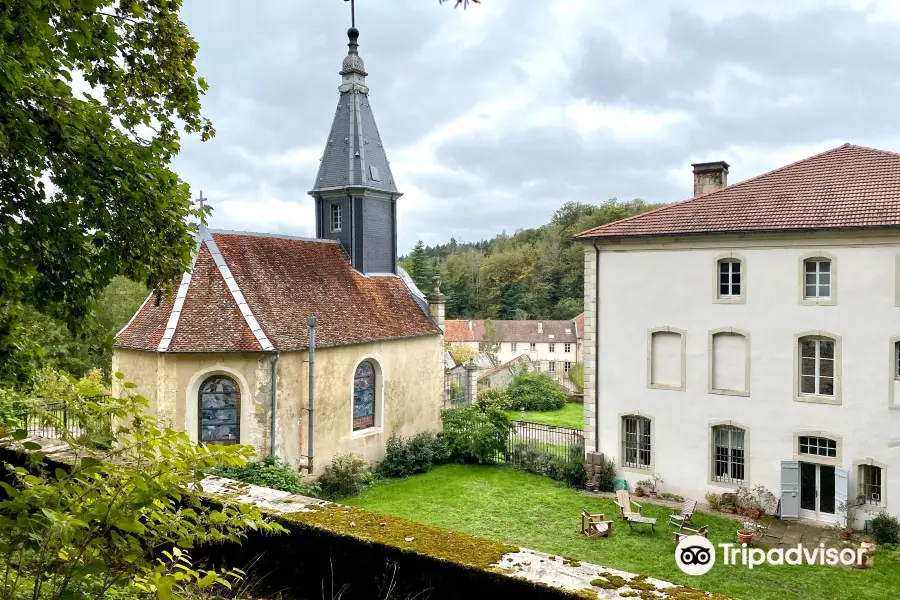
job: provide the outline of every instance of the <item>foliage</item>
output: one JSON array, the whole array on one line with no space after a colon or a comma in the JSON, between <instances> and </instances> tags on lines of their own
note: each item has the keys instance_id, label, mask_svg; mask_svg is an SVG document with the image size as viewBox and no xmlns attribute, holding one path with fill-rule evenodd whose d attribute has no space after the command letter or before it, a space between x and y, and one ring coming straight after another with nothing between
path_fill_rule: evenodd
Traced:
<instances>
[{"instance_id":1,"label":"foliage","mask_svg":"<svg viewBox=\"0 0 900 600\"><path fill-rule=\"evenodd\" d=\"M524 414L526 422L538 423L570 428L579 430L583 430L584 423L583 408L582 404L569 402L561 410L545 411L526 411ZM520 420L522 416L522 411L510 410L505 412L510 420Z\"/></svg>"},{"instance_id":2,"label":"foliage","mask_svg":"<svg viewBox=\"0 0 900 600\"><path fill-rule=\"evenodd\" d=\"M765 514L774 512L776 506L777 500L776 496L764 486L759 483L751 488L741 483L736 490L736 501L737 507L743 509L746 515L755 520L762 518Z\"/></svg>"},{"instance_id":3,"label":"foliage","mask_svg":"<svg viewBox=\"0 0 900 600\"><path fill-rule=\"evenodd\" d=\"M639 488L645 490L649 490L651 485L652 485L652 481L649 479L643 479L636 482L636 488Z\"/></svg>"},{"instance_id":4,"label":"foliage","mask_svg":"<svg viewBox=\"0 0 900 600\"><path fill-rule=\"evenodd\" d=\"M541 448L527 443L518 443L512 450L512 462L514 466L529 473L546 476L576 488L585 488L587 480L584 457L584 448L580 446L573 446L569 448L568 460L564 457L556 455Z\"/></svg>"},{"instance_id":5,"label":"foliage","mask_svg":"<svg viewBox=\"0 0 900 600\"><path fill-rule=\"evenodd\" d=\"M573 239L574 235L590 228L641 213L662 205L650 205L640 200L622 202L612 199L600 205L568 202L558 209L549 223L536 229L522 229L511 235L502 233L489 240L467 243L451 238L448 243L424 247L425 254L437 263L443 283L442 290L447 296L447 318L506 319L570 319L583 311L583 247Z\"/></svg>"},{"instance_id":6,"label":"foliage","mask_svg":"<svg viewBox=\"0 0 900 600\"><path fill-rule=\"evenodd\" d=\"M373 475L369 463L363 458L352 453L335 455L332 461L324 470L317 482L324 497L331 499L339 499L359 494L367 488L373 481Z\"/></svg>"},{"instance_id":7,"label":"foliage","mask_svg":"<svg viewBox=\"0 0 900 600\"><path fill-rule=\"evenodd\" d=\"M171 552L163 549L162 554L165 559L158 558L154 567L145 574L136 576L131 586L131 590L141 595L157 598L161 600L174 597L195 598L200 594L214 599L222 597L218 595L213 596L208 592L216 586L231 590L233 581L242 581L244 572L239 569L227 570L223 568L218 571L210 570L195 570L188 554L180 548L174 547Z\"/></svg>"},{"instance_id":8,"label":"foliage","mask_svg":"<svg viewBox=\"0 0 900 600\"><path fill-rule=\"evenodd\" d=\"M385 458L377 465L376 474L381 477L387 478L398 477L406 477L410 475L429 471L434 464L443 462L447 459L448 453L444 440L433 432L421 432L409 438L404 438L396 434L392 434L387 443Z\"/></svg>"},{"instance_id":9,"label":"foliage","mask_svg":"<svg viewBox=\"0 0 900 600\"><path fill-rule=\"evenodd\" d=\"M509 420L503 412L493 407L487 407L484 411L476 404L445 410L442 415L443 429L449 459L454 461L484 463L492 463L496 455L505 452L507 443L509 428Z\"/></svg>"},{"instance_id":10,"label":"foliage","mask_svg":"<svg viewBox=\"0 0 900 600\"><path fill-rule=\"evenodd\" d=\"M510 400L505 388L488 388L478 393L477 400L477 404L484 411L489 405L501 410L511 410Z\"/></svg>"},{"instance_id":11,"label":"foliage","mask_svg":"<svg viewBox=\"0 0 900 600\"><path fill-rule=\"evenodd\" d=\"M498 364L498 359L497 355L500 349L500 344L499 342L495 324L490 320L486 320L484 324L483 341L479 345L479 349L488 355L494 364Z\"/></svg>"},{"instance_id":12,"label":"foliage","mask_svg":"<svg viewBox=\"0 0 900 600\"><path fill-rule=\"evenodd\" d=\"M684 501L684 497L680 495L673 493L667 492L663 492L659 494L659 498L671 501L680 502Z\"/></svg>"},{"instance_id":13,"label":"foliage","mask_svg":"<svg viewBox=\"0 0 900 600\"><path fill-rule=\"evenodd\" d=\"M843 529L847 531L851 531L857 514L859 510L859 505L856 503L850 503L841 501L838 506L838 514L842 515L844 524Z\"/></svg>"},{"instance_id":14,"label":"foliage","mask_svg":"<svg viewBox=\"0 0 900 600\"><path fill-rule=\"evenodd\" d=\"M523 373L516 376L507 388L510 409L519 409L539 411L558 410L563 408L566 403L566 396L548 374L539 372Z\"/></svg>"},{"instance_id":15,"label":"foliage","mask_svg":"<svg viewBox=\"0 0 900 600\"><path fill-rule=\"evenodd\" d=\"M246 483L307 496L318 497L322 493L318 485L307 485L303 484L299 473L282 460L276 457L266 457L263 461L251 462L241 466L221 467L210 469L205 472L209 475L215 475Z\"/></svg>"},{"instance_id":16,"label":"foliage","mask_svg":"<svg viewBox=\"0 0 900 600\"><path fill-rule=\"evenodd\" d=\"M449 343L445 343L445 347L457 365L464 364L470 359L475 357L477 353L475 350L468 346L458 345Z\"/></svg>"},{"instance_id":17,"label":"foliage","mask_svg":"<svg viewBox=\"0 0 900 600\"><path fill-rule=\"evenodd\" d=\"M143 585L154 585L160 598L182 597L180 590L189 585L220 581L223 575L204 573L198 580L177 575L182 569L161 568L154 559L160 551L173 546L186 550L200 543L241 541L247 528L271 532L284 531L279 525L266 522L254 506L227 504L217 509L201 501L200 470L220 466L242 466L253 453L249 446L206 446L193 443L185 433L161 427L153 416L146 414L147 399L133 393L135 384L124 382L125 398L86 398L78 394L75 379L62 375L54 379L45 374L45 386L63 392L53 399L66 403L69 414L80 422L83 431L72 432L55 422L73 467L51 469L44 463L40 445L30 440L22 445L31 451L29 468L7 465L10 484L0 483L6 498L0 502L0 564L8 570L0 583L0 598L16 598L25 594L33 598L102 597L119 595ZM8 441L25 439L26 431L4 428L0 436Z\"/></svg>"},{"instance_id":18,"label":"foliage","mask_svg":"<svg viewBox=\"0 0 900 600\"><path fill-rule=\"evenodd\" d=\"M432 278L435 272L434 259L426 254L422 240L418 240L410 255L402 261L402 265L419 289L427 294L431 289Z\"/></svg>"},{"instance_id":19,"label":"foliage","mask_svg":"<svg viewBox=\"0 0 900 600\"><path fill-rule=\"evenodd\" d=\"M872 528L874 537L877 544L896 544L900 543L900 522L896 517L889 514L885 511L882 511L872 519Z\"/></svg>"},{"instance_id":20,"label":"foliage","mask_svg":"<svg viewBox=\"0 0 900 600\"><path fill-rule=\"evenodd\" d=\"M96 298L117 274L167 292L189 266L193 245L191 221L209 211L192 207L189 187L168 167L180 147L181 131L208 139L215 133L210 123L200 115L200 97L208 87L193 65L199 47L179 18L180 1L44 0L40 2L8 2L0 4L0 156L4 157L0 174L3 201L0 205L0 382L21 386L33 376L42 350L27 323L27 306L59 320L78 333L91 329Z\"/></svg>"},{"instance_id":21,"label":"foliage","mask_svg":"<svg viewBox=\"0 0 900 600\"><path fill-rule=\"evenodd\" d=\"M663 478L658 472L654 472L648 481L649 483L649 491L655 493L657 492L660 484L664 482Z\"/></svg>"},{"instance_id":22,"label":"foliage","mask_svg":"<svg viewBox=\"0 0 900 600\"><path fill-rule=\"evenodd\" d=\"M580 363L573 363L570 367L568 374L569 379L576 387L579 393L584 393L584 364L579 362Z\"/></svg>"},{"instance_id":23,"label":"foliage","mask_svg":"<svg viewBox=\"0 0 900 600\"><path fill-rule=\"evenodd\" d=\"M712 492L705 493L705 500L706 502L712 510L720 510L721 508L722 499L720 495L716 493Z\"/></svg>"},{"instance_id":24,"label":"foliage","mask_svg":"<svg viewBox=\"0 0 900 600\"><path fill-rule=\"evenodd\" d=\"M600 465L596 465L594 469L594 482L597 486L598 491L605 492L614 492L614 482L616 478L616 469L614 460L608 459L604 457Z\"/></svg>"}]
</instances>

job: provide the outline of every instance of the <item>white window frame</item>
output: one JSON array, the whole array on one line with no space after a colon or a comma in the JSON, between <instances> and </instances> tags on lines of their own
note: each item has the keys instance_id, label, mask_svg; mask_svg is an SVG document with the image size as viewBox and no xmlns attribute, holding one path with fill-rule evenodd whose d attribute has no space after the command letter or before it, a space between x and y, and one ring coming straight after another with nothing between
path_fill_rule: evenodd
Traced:
<instances>
[{"instance_id":1,"label":"white window frame","mask_svg":"<svg viewBox=\"0 0 900 600\"><path fill-rule=\"evenodd\" d=\"M806 430L793 432L793 451L794 459L799 461L830 465L841 467L843 463L842 450L842 437L838 435L822 430ZM831 457L826 455L806 453L801 454L800 449L800 441L802 437L823 439L835 442L835 456Z\"/></svg>"},{"instance_id":2,"label":"white window frame","mask_svg":"<svg viewBox=\"0 0 900 600\"><path fill-rule=\"evenodd\" d=\"M863 459L853 461L853 469L850 476L854 478L851 489L857 491L853 494L852 499L857 501L861 493L865 496L866 494L863 490L864 483L862 471L864 467L880 469L880 497L877 503L871 502L867 496L860 506L881 511L887 509L887 494L888 488L887 481L887 465L870 457Z\"/></svg>"},{"instance_id":3,"label":"white window frame","mask_svg":"<svg viewBox=\"0 0 900 600\"><path fill-rule=\"evenodd\" d=\"M517 350L517 343L515 342L511 342L510 345L510 351L512 352L516 352Z\"/></svg>"},{"instance_id":4,"label":"white window frame","mask_svg":"<svg viewBox=\"0 0 900 600\"><path fill-rule=\"evenodd\" d=\"M713 278L712 298L714 303L725 304L742 304L746 302L747 278L747 262L743 255L733 252L729 252L715 256L713 262ZM722 263L732 264L736 264L738 269L739 280L739 294L721 294L720 282ZM733 272L729 270L729 292L733 291Z\"/></svg>"},{"instance_id":5,"label":"white window frame","mask_svg":"<svg viewBox=\"0 0 900 600\"><path fill-rule=\"evenodd\" d=\"M569 354L567 353L571 353L571 343L565 343L564 346L564 353Z\"/></svg>"},{"instance_id":6,"label":"white window frame","mask_svg":"<svg viewBox=\"0 0 900 600\"><path fill-rule=\"evenodd\" d=\"M551 343L553 342L549 343L549 353L555 353L555 343Z\"/></svg>"},{"instance_id":7,"label":"white window frame","mask_svg":"<svg viewBox=\"0 0 900 600\"><path fill-rule=\"evenodd\" d=\"M619 462L621 470L639 473L654 472L654 456L653 451L654 445L653 436L655 428L652 417L639 413L624 413L619 416L619 435L620 439L619 448L620 458ZM629 420L633 420L635 424L635 439L633 444L629 443L627 428ZM636 462L626 462L627 449L634 447ZM648 457L645 465L641 459L643 452ZM646 433L640 431L641 424L646 423Z\"/></svg>"},{"instance_id":8,"label":"white window frame","mask_svg":"<svg viewBox=\"0 0 900 600\"><path fill-rule=\"evenodd\" d=\"M331 232L342 232L342 206L339 204L331 204Z\"/></svg>"},{"instance_id":9,"label":"white window frame","mask_svg":"<svg viewBox=\"0 0 900 600\"><path fill-rule=\"evenodd\" d=\"M727 421L710 423L709 435L710 443L710 455L709 484L716 486L737 488L740 484L744 484L748 481L749 457L749 433L747 428L737 423ZM727 466L728 474L724 476L716 476L718 459L717 451L718 447L717 431L728 431L728 459ZM741 473L742 477L738 478L732 474L733 465L732 454L737 448L743 452ZM739 433L740 437L740 448L735 444L733 438Z\"/></svg>"},{"instance_id":10,"label":"white window frame","mask_svg":"<svg viewBox=\"0 0 900 600\"><path fill-rule=\"evenodd\" d=\"M821 330L814 330L795 334L794 339L794 397L795 401L838 405L842 403L842 347L841 336ZM834 350L833 383L833 395L825 395L818 393L820 388L821 350L820 344L816 343L815 372L815 393L802 392L801 378L802 374L802 342L805 338L817 341L828 341L833 343Z\"/></svg>"},{"instance_id":11,"label":"white window frame","mask_svg":"<svg viewBox=\"0 0 900 600\"><path fill-rule=\"evenodd\" d=\"M568 374L571 368L572 364L572 362L570 361L565 361L564 364L564 371L567 375Z\"/></svg>"},{"instance_id":12,"label":"white window frame","mask_svg":"<svg viewBox=\"0 0 900 600\"><path fill-rule=\"evenodd\" d=\"M888 385L888 408L894 410L900 409L900 405L896 404L896 395L895 390L900 384L900 335L891 337L889 344L889 355L888 364L889 368Z\"/></svg>"},{"instance_id":13,"label":"white window frame","mask_svg":"<svg viewBox=\"0 0 900 600\"><path fill-rule=\"evenodd\" d=\"M551 373L555 373L556 371L556 362L552 360L548 362L548 372Z\"/></svg>"},{"instance_id":14,"label":"white window frame","mask_svg":"<svg viewBox=\"0 0 900 600\"><path fill-rule=\"evenodd\" d=\"M866 504L880 506L884 486L884 475L883 470L880 466L869 464L857 464L858 492L857 498L863 497L862 504ZM873 482L877 478L877 483ZM874 489L877 488L877 493Z\"/></svg>"},{"instance_id":15,"label":"white window frame","mask_svg":"<svg viewBox=\"0 0 900 600\"><path fill-rule=\"evenodd\" d=\"M537 350L537 348L536 343L530 343L529 350L531 352L536 352Z\"/></svg>"},{"instance_id":16,"label":"white window frame","mask_svg":"<svg viewBox=\"0 0 900 600\"><path fill-rule=\"evenodd\" d=\"M837 259L834 255L819 251L802 255L799 259L799 302L803 305L814 305L827 306L836 305L837 301L838 271ZM814 273L815 277L815 295L807 295L806 279L808 263L813 263L817 265ZM824 273L819 266L826 261L829 265L828 270L829 291L827 296L819 296L820 288L824 285L821 281Z\"/></svg>"}]
</instances>

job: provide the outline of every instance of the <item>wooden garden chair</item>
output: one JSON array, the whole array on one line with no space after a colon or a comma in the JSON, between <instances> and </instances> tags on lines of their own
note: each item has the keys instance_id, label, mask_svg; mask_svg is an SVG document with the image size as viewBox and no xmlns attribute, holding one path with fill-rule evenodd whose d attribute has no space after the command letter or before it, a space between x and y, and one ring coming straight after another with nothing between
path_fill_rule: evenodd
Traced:
<instances>
[{"instance_id":1,"label":"wooden garden chair","mask_svg":"<svg viewBox=\"0 0 900 600\"><path fill-rule=\"evenodd\" d=\"M605 514L592 514L585 510L582 510L581 523L581 533L590 537L594 536L601 537L608 536L611 531L613 522L605 519Z\"/></svg>"},{"instance_id":2,"label":"wooden garden chair","mask_svg":"<svg viewBox=\"0 0 900 600\"><path fill-rule=\"evenodd\" d=\"M694 529L687 527L681 527L680 530L673 531L674 541L676 545L685 537L692 535L698 535L708 539L708 526L703 526L698 529Z\"/></svg>"},{"instance_id":3,"label":"wooden garden chair","mask_svg":"<svg viewBox=\"0 0 900 600\"><path fill-rule=\"evenodd\" d=\"M616 500L613 502L620 508L620 517L626 521L629 515L641 515L642 505L631 499L628 490L616 490ZM638 508L636 511L632 510L632 505Z\"/></svg>"},{"instance_id":4,"label":"wooden garden chair","mask_svg":"<svg viewBox=\"0 0 900 600\"><path fill-rule=\"evenodd\" d=\"M669 523L680 528L688 523L692 523L692 516L697 504L697 500L685 500L680 513L673 513L669 519Z\"/></svg>"}]
</instances>

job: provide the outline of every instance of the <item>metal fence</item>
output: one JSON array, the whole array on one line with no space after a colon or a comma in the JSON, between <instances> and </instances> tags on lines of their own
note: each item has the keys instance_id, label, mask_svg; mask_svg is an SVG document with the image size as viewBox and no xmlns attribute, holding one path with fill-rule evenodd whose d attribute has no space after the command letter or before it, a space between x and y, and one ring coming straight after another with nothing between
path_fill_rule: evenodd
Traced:
<instances>
[{"instance_id":1,"label":"metal fence","mask_svg":"<svg viewBox=\"0 0 900 600\"><path fill-rule=\"evenodd\" d=\"M18 416L23 428L29 437L38 437L50 439L61 439L64 431L76 437L86 432L91 424L95 430L99 425L111 426L111 420L107 417L100 417L92 416L76 411L65 402L52 402L44 404L35 405L28 408ZM103 423L98 419L103 419Z\"/></svg>"},{"instance_id":2,"label":"metal fence","mask_svg":"<svg viewBox=\"0 0 900 600\"><path fill-rule=\"evenodd\" d=\"M520 466L525 458L527 449L532 448L568 462L584 457L584 435L582 430L572 428L521 421L511 421L507 442L506 462Z\"/></svg>"},{"instance_id":3,"label":"metal fence","mask_svg":"<svg viewBox=\"0 0 900 600\"><path fill-rule=\"evenodd\" d=\"M444 389L445 405L450 407L462 405L466 403L466 387L467 381L466 372L461 370L455 371L447 371L445 374L445 384Z\"/></svg>"}]
</instances>

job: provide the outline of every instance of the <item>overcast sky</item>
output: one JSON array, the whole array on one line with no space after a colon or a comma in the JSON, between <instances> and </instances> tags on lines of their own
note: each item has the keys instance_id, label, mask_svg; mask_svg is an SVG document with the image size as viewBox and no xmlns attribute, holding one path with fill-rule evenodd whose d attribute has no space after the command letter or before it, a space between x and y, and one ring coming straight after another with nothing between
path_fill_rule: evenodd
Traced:
<instances>
[{"instance_id":1,"label":"overcast sky","mask_svg":"<svg viewBox=\"0 0 900 600\"><path fill-rule=\"evenodd\" d=\"M610 197L665 202L683 200L692 194L691 162L721 160L731 163L730 183L846 142L900 151L900 2L797 0L487 0L464 11L432 0L357 0L357 23L373 109L399 190L399 251L405 254L418 239L437 244L450 238L471 241L542 224L566 200L598 203ZM201 188L214 208L211 227L314 236L311 190L337 102L340 64L346 53L349 3L338 0L259 0L251 4L243 0L186 0L182 16L200 45L197 68L211 86L202 106L218 132L210 143L188 138L174 167L198 195Z\"/></svg>"}]
</instances>

